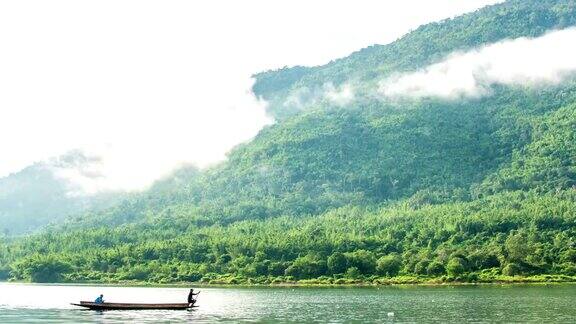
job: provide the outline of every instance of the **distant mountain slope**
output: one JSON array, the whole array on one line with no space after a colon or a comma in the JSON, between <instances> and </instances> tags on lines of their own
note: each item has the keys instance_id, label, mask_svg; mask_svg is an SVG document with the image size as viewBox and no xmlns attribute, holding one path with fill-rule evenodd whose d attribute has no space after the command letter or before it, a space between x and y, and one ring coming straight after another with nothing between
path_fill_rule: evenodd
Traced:
<instances>
[{"instance_id":1,"label":"distant mountain slope","mask_svg":"<svg viewBox=\"0 0 576 324\"><path fill-rule=\"evenodd\" d=\"M35 165L27 168L15 174L12 174L7 177L0 179L0 228L7 234L15 234L33 230L45 224L51 220L50 210L57 214L68 214L72 211L78 211L77 202L66 197L67 189L63 183L54 177L53 173L39 165Z\"/></svg>"},{"instance_id":2,"label":"distant mountain slope","mask_svg":"<svg viewBox=\"0 0 576 324\"><path fill-rule=\"evenodd\" d=\"M506 190L525 190L536 189L540 191L547 191L567 189L572 188L576 190L576 104L571 104L556 111L545 117L535 121L531 144L515 152L510 163L485 180L482 185L483 193L489 194Z\"/></svg>"},{"instance_id":3,"label":"distant mountain slope","mask_svg":"<svg viewBox=\"0 0 576 324\"><path fill-rule=\"evenodd\" d=\"M535 188L536 184L530 181L523 187L498 186L496 178L538 141L541 133L541 122L550 124L559 123L556 112L564 103L576 103L576 87L568 82L563 89L564 96L561 101L555 100L557 89L553 88L535 92L517 89L500 89L492 96L482 99L459 102L423 101L410 105L370 105L328 110L314 110L288 119L264 130L250 143L239 147L229 154L227 162L213 169L199 173L193 171L184 181L166 182L161 191L153 189L108 211L98 222L113 224L138 221L153 215L178 215L192 218L203 224L220 223L224 224L247 219L263 219L284 215L301 216L322 213L330 209L352 204L363 205L379 204L410 197L415 194L436 196L437 203L448 200L470 200L480 194L492 194L506 190ZM570 188L566 175L551 171L545 182L563 181L562 189ZM549 149L558 149L571 156L571 148L560 146ZM553 165L543 163L540 167L541 173ZM552 191L555 186L541 187Z\"/></svg>"},{"instance_id":4,"label":"distant mountain slope","mask_svg":"<svg viewBox=\"0 0 576 324\"><path fill-rule=\"evenodd\" d=\"M37 163L9 176L0 179L0 231L8 235L18 235L32 232L50 223L57 223L69 216L86 212L90 210L101 210L107 208L120 199L119 193L88 196L72 194L77 190L72 183L54 174L54 163L63 163L67 159L78 160L79 156L68 155L57 160L43 163Z\"/></svg>"}]
</instances>

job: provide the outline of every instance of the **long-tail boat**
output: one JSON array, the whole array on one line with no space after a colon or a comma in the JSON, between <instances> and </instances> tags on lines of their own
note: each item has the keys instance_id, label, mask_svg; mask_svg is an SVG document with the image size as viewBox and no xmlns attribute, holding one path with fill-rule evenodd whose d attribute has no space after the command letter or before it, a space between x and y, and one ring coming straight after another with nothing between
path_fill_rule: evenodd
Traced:
<instances>
[{"instance_id":1,"label":"long-tail boat","mask_svg":"<svg viewBox=\"0 0 576 324\"><path fill-rule=\"evenodd\" d=\"M72 305L84 307L95 310L183 310L195 307L199 307L188 303L161 303L157 304L145 303L110 303L106 302L102 303L98 303L86 301L80 301L80 303L71 303Z\"/></svg>"}]
</instances>

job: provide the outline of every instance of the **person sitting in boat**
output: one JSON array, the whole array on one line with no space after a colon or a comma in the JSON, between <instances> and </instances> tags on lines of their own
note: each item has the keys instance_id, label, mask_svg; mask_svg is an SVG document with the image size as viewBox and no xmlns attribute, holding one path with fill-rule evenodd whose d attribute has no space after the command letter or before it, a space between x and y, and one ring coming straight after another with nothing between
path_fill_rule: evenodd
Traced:
<instances>
[{"instance_id":1,"label":"person sitting in boat","mask_svg":"<svg viewBox=\"0 0 576 324\"><path fill-rule=\"evenodd\" d=\"M194 289L190 289L190 291L188 297L188 303L193 305L196 301L194 298L194 296L196 296L200 293L198 292L199 293L194 293Z\"/></svg>"},{"instance_id":2,"label":"person sitting in boat","mask_svg":"<svg viewBox=\"0 0 576 324\"><path fill-rule=\"evenodd\" d=\"M104 303L103 296L103 294L100 295L100 296L96 298L95 303L100 304Z\"/></svg>"}]
</instances>

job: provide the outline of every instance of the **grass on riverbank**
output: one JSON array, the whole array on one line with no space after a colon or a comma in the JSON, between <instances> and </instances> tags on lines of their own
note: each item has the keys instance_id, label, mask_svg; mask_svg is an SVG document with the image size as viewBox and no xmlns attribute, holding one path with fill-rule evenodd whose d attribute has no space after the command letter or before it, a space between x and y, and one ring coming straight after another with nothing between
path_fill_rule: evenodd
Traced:
<instances>
[{"instance_id":1,"label":"grass on riverbank","mask_svg":"<svg viewBox=\"0 0 576 324\"><path fill-rule=\"evenodd\" d=\"M208 281L201 282L201 284L216 285L268 285L273 286L277 285L306 286L323 286L356 285L360 286L381 285L439 285L462 284L504 283L533 283L576 282L576 276L556 275L516 276L506 276L502 275L492 276L471 276L465 277L452 277L444 276L435 278L420 276L376 277L376 276L365 278L349 278L321 277L313 279L300 280L296 281L289 278L276 278L272 279L268 278L251 278L245 279L234 277L224 277Z\"/></svg>"},{"instance_id":2,"label":"grass on riverbank","mask_svg":"<svg viewBox=\"0 0 576 324\"><path fill-rule=\"evenodd\" d=\"M139 286L198 286L202 287L233 286L288 286L295 287L318 286L375 286L398 285L466 285L489 284L523 284L546 283L576 283L576 276L556 275L514 276L497 275L486 273L472 274L465 277L454 277L444 276L440 277L414 276L380 277L374 276L362 278L344 278L336 276L332 277L324 276L315 279L295 280L289 277L267 277L247 278L223 275L216 278L194 282L170 282L164 281L158 282L146 281L90 280L68 280L60 283L73 284L93 284Z\"/></svg>"}]
</instances>

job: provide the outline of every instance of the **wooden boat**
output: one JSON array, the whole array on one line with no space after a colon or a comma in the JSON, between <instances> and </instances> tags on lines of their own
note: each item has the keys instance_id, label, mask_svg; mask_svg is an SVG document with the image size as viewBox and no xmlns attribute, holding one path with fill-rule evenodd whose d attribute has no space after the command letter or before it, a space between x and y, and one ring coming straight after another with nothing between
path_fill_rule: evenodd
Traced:
<instances>
[{"instance_id":1,"label":"wooden boat","mask_svg":"<svg viewBox=\"0 0 576 324\"><path fill-rule=\"evenodd\" d=\"M72 305L84 307L95 310L183 310L191 308L196 307L187 303L166 303L154 304L132 303L98 303L86 301L80 301L80 303L71 303Z\"/></svg>"}]
</instances>

